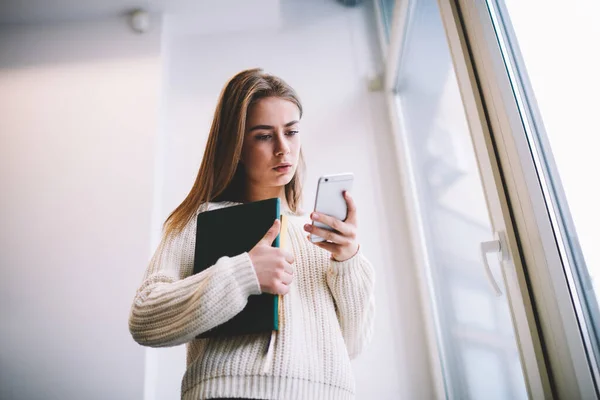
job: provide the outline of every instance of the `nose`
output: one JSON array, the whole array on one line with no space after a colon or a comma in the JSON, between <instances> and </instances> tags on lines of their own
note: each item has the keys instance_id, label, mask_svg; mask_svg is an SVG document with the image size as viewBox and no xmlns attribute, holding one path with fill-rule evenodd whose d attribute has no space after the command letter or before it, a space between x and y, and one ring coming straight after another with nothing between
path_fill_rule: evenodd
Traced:
<instances>
[{"instance_id":1,"label":"nose","mask_svg":"<svg viewBox=\"0 0 600 400\"><path fill-rule=\"evenodd\" d=\"M288 143L284 134L278 134L277 137L276 145L275 150L275 155L277 156L284 155L290 153L290 147Z\"/></svg>"}]
</instances>

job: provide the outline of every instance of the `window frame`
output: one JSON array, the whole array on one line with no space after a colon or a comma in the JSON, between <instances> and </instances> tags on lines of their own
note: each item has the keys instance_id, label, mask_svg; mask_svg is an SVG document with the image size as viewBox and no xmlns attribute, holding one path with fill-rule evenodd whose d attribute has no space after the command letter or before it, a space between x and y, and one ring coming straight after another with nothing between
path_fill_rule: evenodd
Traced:
<instances>
[{"instance_id":1,"label":"window frame","mask_svg":"<svg viewBox=\"0 0 600 400\"><path fill-rule=\"evenodd\" d=\"M436 316L436 311L429 290L431 279L429 266L430 262L425 245L425 237L418 199L414 190L415 185L413 169L410 160L412 156L408 150L408 138L405 134L404 122L398 108L398 99L395 93L395 85L398 73L409 21L409 14L414 6L414 0L396 0L391 28L388 42L385 35L385 25L382 20L380 9L380 0L375 0L376 22L382 50L384 66L383 78L385 102L389 113L389 119L395 153L399 163L399 172L403 195L405 199L405 209L407 216L408 231L419 289L421 309L425 330L425 334L428 347L428 356L436 399L447 399L446 381L444 377L442 361L438 355L444 349L438 342L439 327Z\"/></svg>"},{"instance_id":2,"label":"window frame","mask_svg":"<svg viewBox=\"0 0 600 400\"><path fill-rule=\"evenodd\" d=\"M529 397L536 399L567 398L599 398L577 315L576 305L572 299L544 197L513 92L489 11L485 0L437 0L444 26L467 117L492 223L494 230L504 232L512 258L502 269ZM437 398L447 398L447 390L442 365L439 355L442 349L437 340L438 327L429 282L429 263L421 221L408 143L395 91L412 10L417 0L397 0L389 42L386 46L384 85L406 203L419 283Z\"/></svg>"},{"instance_id":3,"label":"window frame","mask_svg":"<svg viewBox=\"0 0 600 400\"><path fill-rule=\"evenodd\" d=\"M529 144L503 58L502 53L485 0L457 0L457 14L464 25L465 32L480 92L485 104L499 167L504 175L505 190L511 205L510 214L520 235L518 244L523 258L539 324L539 329L544 339L548 364L551 371L555 393L558 398L598 398L598 396L578 320L576 307L573 303L559 248L555 238L545 198ZM447 0L439 0L442 4Z\"/></svg>"}]
</instances>

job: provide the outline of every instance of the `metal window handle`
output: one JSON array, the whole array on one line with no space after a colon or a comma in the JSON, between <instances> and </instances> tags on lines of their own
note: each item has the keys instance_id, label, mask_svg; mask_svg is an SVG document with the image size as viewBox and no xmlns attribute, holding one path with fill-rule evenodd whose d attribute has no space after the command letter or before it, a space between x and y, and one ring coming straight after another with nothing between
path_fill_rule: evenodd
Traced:
<instances>
[{"instance_id":1,"label":"metal window handle","mask_svg":"<svg viewBox=\"0 0 600 400\"><path fill-rule=\"evenodd\" d=\"M480 245L481 257L484 265L484 269L487 279L491 286L496 296L501 296L502 292L492 273L491 269L489 265L487 255L490 253L497 253L500 262L505 261L508 257L507 251L504 238L502 234L496 232L495 236L496 240L481 242Z\"/></svg>"}]
</instances>

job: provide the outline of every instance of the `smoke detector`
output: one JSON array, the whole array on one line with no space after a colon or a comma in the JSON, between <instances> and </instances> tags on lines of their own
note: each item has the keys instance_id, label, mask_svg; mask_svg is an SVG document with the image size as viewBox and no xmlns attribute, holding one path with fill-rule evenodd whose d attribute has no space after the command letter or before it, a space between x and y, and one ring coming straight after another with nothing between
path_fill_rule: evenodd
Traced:
<instances>
[{"instance_id":1,"label":"smoke detector","mask_svg":"<svg viewBox=\"0 0 600 400\"><path fill-rule=\"evenodd\" d=\"M143 33L147 32L150 26L150 18L149 14L146 10L142 9L137 9L130 12L129 17L129 22L133 30L139 33Z\"/></svg>"}]
</instances>

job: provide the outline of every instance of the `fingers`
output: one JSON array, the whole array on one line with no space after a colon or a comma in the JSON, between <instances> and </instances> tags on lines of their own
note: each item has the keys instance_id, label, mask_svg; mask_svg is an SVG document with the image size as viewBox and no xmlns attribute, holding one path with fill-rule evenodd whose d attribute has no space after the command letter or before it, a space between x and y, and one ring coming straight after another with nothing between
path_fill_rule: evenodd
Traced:
<instances>
[{"instance_id":1,"label":"fingers","mask_svg":"<svg viewBox=\"0 0 600 400\"><path fill-rule=\"evenodd\" d=\"M325 242L317 242L314 244L328 251L333 254L337 253L339 251L340 245L335 243Z\"/></svg>"},{"instance_id":2,"label":"fingers","mask_svg":"<svg viewBox=\"0 0 600 400\"><path fill-rule=\"evenodd\" d=\"M278 268L278 272L276 272L277 287L281 284L285 286L289 286L293 280L294 270L291 264L294 259L290 253L286 251L282 251L284 258L285 256L285 261L283 260L279 263ZM287 291L284 293L278 292L278 294L283 294L287 293Z\"/></svg>"},{"instance_id":3,"label":"fingers","mask_svg":"<svg viewBox=\"0 0 600 400\"><path fill-rule=\"evenodd\" d=\"M338 244L343 245L349 244L354 237L352 232L346 236L339 233L328 230L312 225L306 224L305 226L305 230L328 241Z\"/></svg>"},{"instance_id":4,"label":"fingers","mask_svg":"<svg viewBox=\"0 0 600 400\"><path fill-rule=\"evenodd\" d=\"M283 271L279 273L277 278L274 284L274 293L272 294L277 294L284 295L288 293L290 289L290 285L292 284L294 278L293 275L293 271L292 267L288 264L286 264Z\"/></svg>"},{"instance_id":5,"label":"fingers","mask_svg":"<svg viewBox=\"0 0 600 400\"><path fill-rule=\"evenodd\" d=\"M293 264L295 261L295 259L292 253L288 251L282 250L282 252L284 256L285 261L290 264Z\"/></svg>"},{"instance_id":6,"label":"fingers","mask_svg":"<svg viewBox=\"0 0 600 400\"><path fill-rule=\"evenodd\" d=\"M294 270L292 266L289 264L285 264L284 267L284 271L288 274L292 275L294 274Z\"/></svg>"},{"instance_id":7,"label":"fingers","mask_svg":"<svg viewBox=\"0 0 600 400\"><path fill-rule=\"evenodd\" d=\"M294 269L292 265L294 261L294 256L290 253L285 251L281 251L282 254L284 258L279 261L277 265L277 270L280 274L280 276L284 275L288 275L292 276L294 273Z\"/></svg>"},{"instance_id":8,"label":"fingers","mask_svg":"<svg viewBox=\"0 0 600 400\"><path fill-rule=\"evenodd\" d=\"M290 285L292 283L293 279L293 275L289 273L285 272L281 274L280 279L281 283L282 283L286 285Z\"/></svg>"},{"instance_id":9,"label":"fingers","mask_svg":"<svg viewBox=\"0 0 600 400\"><path fill-rule=\"evenodd\" d=\"M356 205L353 198L352 197L349 192L345 191L344 192L344 197L346 201L347 205L347 217L345 221L354 225L356 225L357 221L357 214Z\"/></svg>"},{"instance_id":10,"label":"fingers","mask_svg":"<svg viewBox=\"0 0 600 400\"><path fill-rule=\"evenodd\" d=\"M267 232L261 241L264 244L271 246L274 241L279 233L280 231L280 223L279 219L275 219L274 223L270 229Z\"/></svg>"},{"instance_id":11,"label":"fingers","mask_svg":"<svg viewBox=\"0 0 600 400\"><path fill-rule=\"evenodd\" d=\"M275 294L275 295L279 294L283 295L288 293L289 287L293 282L294 278L294 274L293 267L285 262L283 262L276 266L274 270L271 270L268 277L264 283L261 283L261 290L266 293Z\"/></svg>"},{"instance_id":12,"label":"fingers","mask_svg":"<svg viewBox=\"0 0 600 400\"><path fill-rule=\"evenodd\" d=\"M331 216L319 213L312 213L311 217L314 221L318 221L324 224L329 226L343 235L349 235L351 228L348 224L343 222L338 219Z\"/></svg>"},{"instance_id":13,"label":"fingers","mask_svg":"<svg viewBox=\"0 0 600 400\"><path fill-rule=\"evenodd\" d=\"M272 294L285 295L289 293L290 287L291 286L281 283L277 285L275 292L275 293Z\"/></svg>"},{"instance_id":14,"label":"fingers","mask_svg":"<svg viewBox=\"0 0 600 400\"><path fill-rule=\"evenodd\" d=\"M330 227L341 234L342 236L346 236L354 239L356 235L357 219L357 211L355 202L349 192L345 191L344 196L347 206L347 218L343 221L328 215L320 213L311 213L311 220L318 221Z\"/></svg>"}]
</instances>

